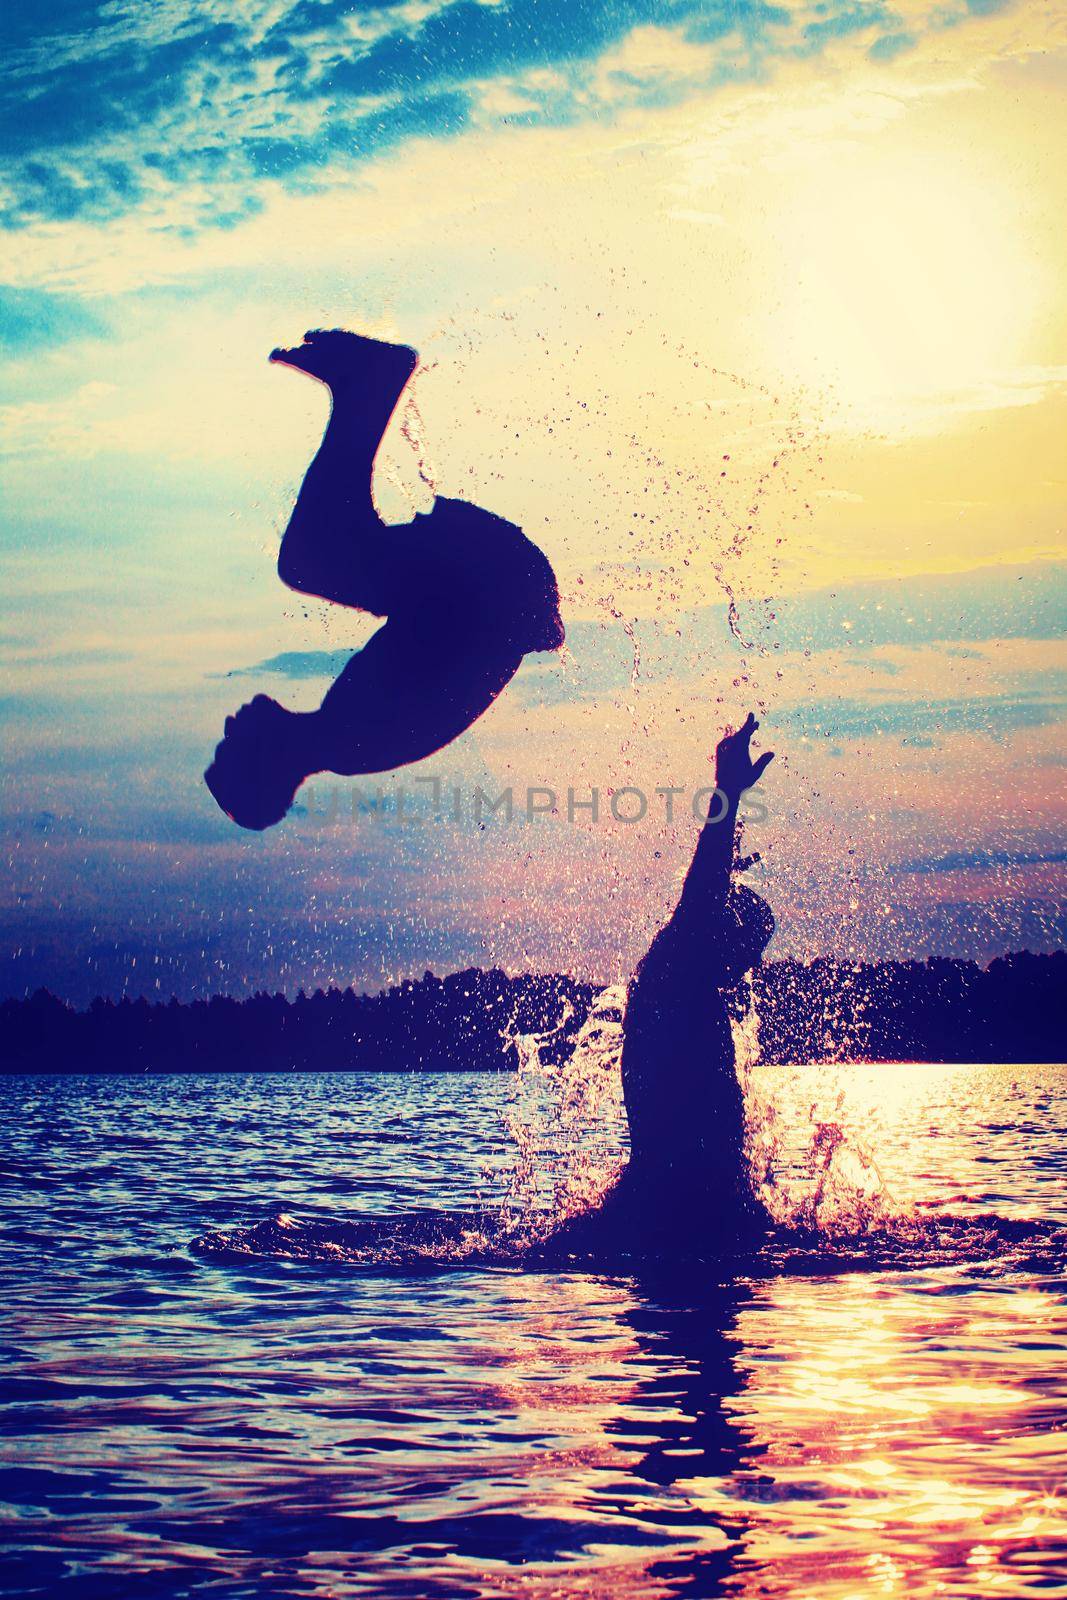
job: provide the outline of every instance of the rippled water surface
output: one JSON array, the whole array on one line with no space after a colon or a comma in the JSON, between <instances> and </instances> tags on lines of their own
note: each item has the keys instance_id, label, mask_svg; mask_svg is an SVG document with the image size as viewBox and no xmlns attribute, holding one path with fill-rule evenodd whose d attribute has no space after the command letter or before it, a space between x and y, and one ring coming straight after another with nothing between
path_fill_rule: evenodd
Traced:
<instances>
[{"instance_id":1,"label":"rippled water surface","mask_svg":"<svg viewBox=\"0 0 1067 1600\"><path fill-rule=\"evenodd\" d=\"M2 1399L7 1436L2 1589L18 1595L405 1596L1048 1596L1067 1592L1063 1242L1054 1230L1067 1224L1067 1071L1055 1068L882 1067L759 1071L752 1087L781 1143L776 1160L782 1192L802 1194L813 1130L828 1118L864 1149L856 1171L888 1217L884 1235L772 1240L755 1258L676 1272L535 1271L478 1252L476 1211L498 1212L515 1159L505 1123L519 1089L510 1077L339 1075L1 1079L6 1128L0 1220L6 1318ZM450 1264L382 1249L307 1251L308 1242L345 1239L343 1224L377 1217L366 1238L403 1236L411 1212L449 1212ZM551 1124L533 1144L549 1173ZM608 1116L605 1156L620 1135Z\"/></svg>"}]
</instances>

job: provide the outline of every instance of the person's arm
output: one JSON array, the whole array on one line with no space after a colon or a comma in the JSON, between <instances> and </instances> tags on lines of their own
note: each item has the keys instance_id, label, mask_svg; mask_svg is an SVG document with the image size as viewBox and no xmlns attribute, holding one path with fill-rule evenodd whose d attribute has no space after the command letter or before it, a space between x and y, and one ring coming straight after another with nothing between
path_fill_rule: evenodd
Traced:
<instances>
[{"instance_id":1,"label":"person's arm","mask_svg":"<svg viewBox=\"0 0 1067 1600\"><path fill-rule=\"evenodd\" d=\"M716 752L716 791L711 797L707 820L702 828L694 855L671 923L678 928L697 920L702 927L724 907L734 861L738 829L737 812L742 795L756 784L773 757L773 752L765 752L753 760L749 746L758 723L750 712L741 729L722 737Z\"/></svg>"}]
</instances>

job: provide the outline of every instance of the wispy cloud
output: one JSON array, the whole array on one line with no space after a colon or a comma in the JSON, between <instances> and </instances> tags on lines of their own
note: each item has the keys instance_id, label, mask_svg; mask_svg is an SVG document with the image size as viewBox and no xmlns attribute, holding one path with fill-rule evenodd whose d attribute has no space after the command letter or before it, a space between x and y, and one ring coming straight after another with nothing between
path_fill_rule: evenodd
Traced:
<instances>
[{"instance_id":1,"label":"wispy cloud","mask_svg":"<svg viewBox=\"0 0 1067 1600\"><path fill-rule=\"evenodd\" d=\"M352 652L348 650L306 650L282 652L248 667L232 669L226 676L254 676L269 674L291 679L334 678L350 659Z\"/></svg>"},{"instance_id":2,"label":"wispy cloud","mask_svg":"<svg viewBox=\"0 0 1067 1600\"><path fill-rule=\"evenodd\" d=\"M72 340L101 336L106 330L106 323L97 310L78 297L22 288L0 286L0 351L6 355L28 349L36 351Z\"/></svg>"},{"instance_id":3,"label":"wispy cloud","mask_svg":"<svg viewBox=\"0 0 1067 1600\"><path fill-rule=\"evenodd\" d=\"M1067 850L1019 851L991 849L987 851L954 851L941 856L904 861L895 866L893 870L900 873L920 873L992 872L1036 866L1067 864Z\"/></svg>"},{"instance_id":4,"label":"wispy cloud","mask_svg":"<svg viewBox=\"0 0 1067 1600\"><path fill-rule=\"evenodd\" d=\"M1067 715L1067 699L1062 690L1058 693L1037 685L1026 695L931 699L881 699L869 702L835 698L780 709L778 720L787 738L827 740L836 745L886 738L927 748L959 736L976 736L999 741L1022 729L1047 727L1062 723Z\"/></svg>"},{"instance_id":5,"label":"wispy cloud","mask_svg":"<svg viewBox=\"0 0 1067 1600\"><path fill-rule=\"evenodd\" d=\"M418 0L351 7L340 0L212 0L194 7L181 0L146 6L120 0L98 7L76 1L58 11L21 13L0 77L0 148L7 154L0 194L6 225L107 219L142 209L176 230L232 226L256 211L272 181L318 190L338 158L357 165L414 135L457 133L479 117L556 124L601 117L622 105L665 103L699 87L761 79L778 62L804 59L853 36L886 61L924 28L936 32L969 19L974 8L958 0L893 6L878 0L832 0L788 9L754 0L607 0L597 5L567 6L548 0Z\"/></svg>"}]
</instances>

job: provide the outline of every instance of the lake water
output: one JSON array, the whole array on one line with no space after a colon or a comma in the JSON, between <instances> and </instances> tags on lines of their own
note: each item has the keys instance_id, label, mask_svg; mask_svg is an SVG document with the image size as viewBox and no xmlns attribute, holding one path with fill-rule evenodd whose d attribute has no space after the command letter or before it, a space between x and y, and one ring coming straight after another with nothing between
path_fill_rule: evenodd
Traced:
<instances>
[{"instance_id":1,"label":"lake water","mask_svg":"<svg viewBox=\"0 0 1067 1600\"><path fill-rule=\"evenodd\" d=\"M512 1214L573 1181L572 1121L553 1119L553 1085L510 1077L328 1075L0 1079L6 1125L0 1219L6 1317L2 1402L6 1430L4 1591L22 1596L387 1596L660 1597L1048 1596L1067 1593L1067 1377L1063 1272L1067 1215L1067 1072L1056 1067L760 1068L751 1084L762 1128L776 1134L779 1191L802 1209L820 1187L821 1240L781 1234L750 1260L664 1273L525 1270L504 1252L486 1254L482 1224L413 1228L410 1213L498 1211L510 1189ZM616 1106L600 1107L596 1162L609 1163L621 1139Z\"/></svg>"}]
</instances>

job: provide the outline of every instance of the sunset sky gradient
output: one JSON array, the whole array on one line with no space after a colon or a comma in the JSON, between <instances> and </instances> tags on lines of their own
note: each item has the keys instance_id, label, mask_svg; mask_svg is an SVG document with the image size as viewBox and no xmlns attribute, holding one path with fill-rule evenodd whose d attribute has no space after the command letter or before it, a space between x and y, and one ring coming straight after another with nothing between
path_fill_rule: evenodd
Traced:
<instances>
[{"instance_id":1,"label":"sunset sky gradient","mask_svg":"<svg viewBox=\"0 0 1067 1600\"><path fill-rule=\"evenodd\" d=\"M628 825L610 817L612 789L702 786L717 733L753 706L778 757L765 779L766 820L749 828L779 925L772 956L992 955L1064 942L1064 528L1067 377L1065 104L1067 8L973 0L825 0L811 5L419 0L351 7L324 0L159 0L153 4L64 2L8 15L0 91L0 485L5 573L0 630L6 741L0 988L162 996L382 981L473 964L625 975L676 891L698 825L687 806ZM371 621L286 591L273 570L280 531L326 415L322 389L265 361L270 349L322 324L399 337L422 353L412 407L391 431L375 490L384 516L400 521L439 489L519 521L557 566L570 642L564 657L531 657L492 711L450 750L382 787L436 775L446 790L554 788L558 815L479 826L470 814L408 824L349 806L352 784L320 780L300 812L266 835L243 834L220 814L200 778L227 713L258 690L311 707ZM601 817L566 809L598 787Z\"/></svg>"}]
</instances>

